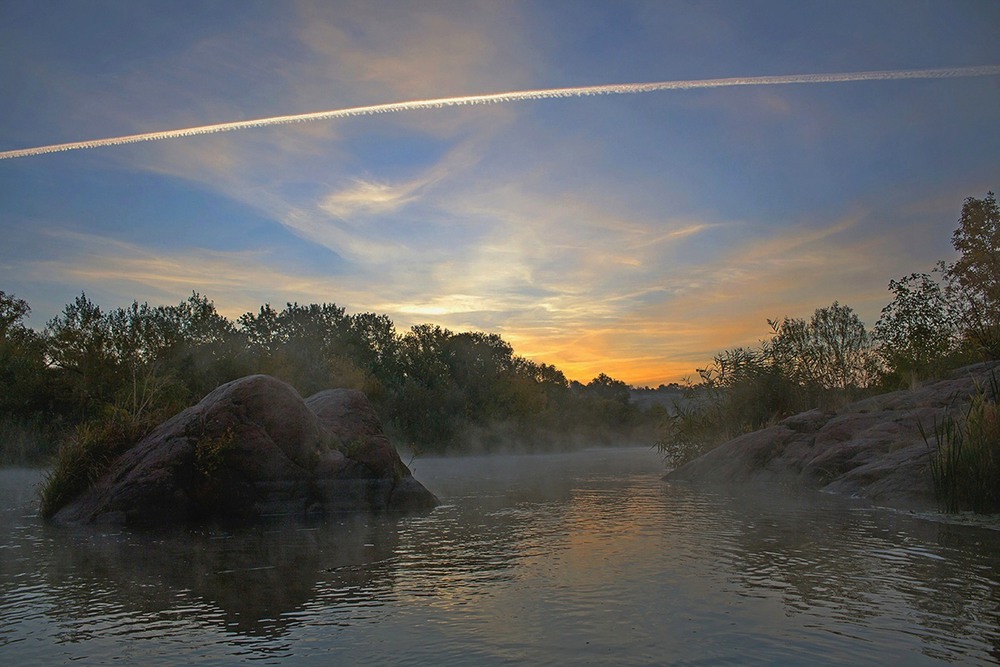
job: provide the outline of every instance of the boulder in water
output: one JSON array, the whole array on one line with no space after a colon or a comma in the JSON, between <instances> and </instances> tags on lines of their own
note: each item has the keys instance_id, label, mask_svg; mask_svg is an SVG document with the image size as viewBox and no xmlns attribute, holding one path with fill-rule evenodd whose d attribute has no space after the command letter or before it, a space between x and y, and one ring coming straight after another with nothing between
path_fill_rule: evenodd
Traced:
<instances>
[{"instance_id":1,"label":"boulder in water","mask_svg":"<svg viewBox=\"0 0 1000 667\"><path fill-rule=\"evenodd\" d=\"M434 507L438 500L413 477L383 433L378 418L363 393L350 390L331 390L303 400L291 386L268 375L253 375L222 385L191 407L169 419L115 461L91 487L56 513L53 520L66 523L112 522L130 524L163 524L215 518L245 518L344 510L419 510Z\"/></svg>"}]
</instances>

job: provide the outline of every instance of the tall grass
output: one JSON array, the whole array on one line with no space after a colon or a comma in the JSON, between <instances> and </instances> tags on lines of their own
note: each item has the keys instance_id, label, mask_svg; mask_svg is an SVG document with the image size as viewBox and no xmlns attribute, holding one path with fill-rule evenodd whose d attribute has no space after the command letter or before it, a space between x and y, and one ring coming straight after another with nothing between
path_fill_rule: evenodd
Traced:
<instances>
[{"instance_id":1,"label":"tall grass","mask_svg":"<svg viewBox=\"0 0 1000 667\"><path fill-rule=\"evenodd\" d=\"M101 418L79 424L66 439L58 451L52 469L48 474L41 491L41 513L44 518L50 518L61 508L92 485L107 469L113 460L137 443L153 427L150 422L138 420L123 410L109 407Z\"/></svg>"},{"instance_id":2,"label":"tall grass","mask_svg":"<svg viewBox=\"0 0 1000 667\"><path fill-rule=\"evenodd\" d=\"M926 433L921 425L921 432L930 450L930 471L935 496L942 511L951 513L969 510L978 513L1000 512L1000 403L1000 381L993 372L987 387L979 386L964 412L958 415L948 414L939 421L935 421L932 434Z\"/></svg>"},{"instance_id":3,"label":"tall grass","mask_svg":"<svg viewBox=\"0 0 1000 667\"><path fill-rule=\"evenodd\" d=\"M41 490L40 508L43 518L50 518L62 507L89 488L109 467L114 460L137 443L160 423L182 407L181 398L174 383L150 377L135 382L121 393L115 404L106 405L97 416L79 424L64 440L57 453L52 467Z\"/></svg>"},{"instance_id":4,"label":"tall grass","mask_svg":"<svg viewBox=\"0 0 1000 667\"><path fill-rule=\"evenodd\" d=\"M0 466L34 466L46 464L57 448L66 427L60 419L37 416L26 419L0 418Z\"/></svg>"}]
</instances>

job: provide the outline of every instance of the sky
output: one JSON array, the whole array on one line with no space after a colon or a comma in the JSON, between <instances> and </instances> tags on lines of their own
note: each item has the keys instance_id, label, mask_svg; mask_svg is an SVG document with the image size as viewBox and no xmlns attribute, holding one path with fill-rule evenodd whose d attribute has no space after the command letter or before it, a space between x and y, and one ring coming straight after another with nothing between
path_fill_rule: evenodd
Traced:
<instances>
[{"instance_id":1,"label":"sky","mask_svg":"<svg viewBox=\"0 0 1000 667\"><path fill-rule=\"evenodd\" d=\"M501 334L521 356L554 365L583 383L603 372L638 387L685 380L720 351L767 338L769 318L806 317L837 300L872 325L890 299L887 282L955 257L949 242L965 199L1000 187L1000 75L734 87L500 102L331 119L0 160L0 289L31 304L30 326L39 329L82 292L105 309L141 302L175 304L198 291L231 319L266 304L335 303L352 312L387 313L401 333L419 323ZM1000 3L993 0L631 2L490 0L361 2L0 0L0 151L369 105L515 91L610 84L1000 65Z\"/></svg>"}]
</instances>

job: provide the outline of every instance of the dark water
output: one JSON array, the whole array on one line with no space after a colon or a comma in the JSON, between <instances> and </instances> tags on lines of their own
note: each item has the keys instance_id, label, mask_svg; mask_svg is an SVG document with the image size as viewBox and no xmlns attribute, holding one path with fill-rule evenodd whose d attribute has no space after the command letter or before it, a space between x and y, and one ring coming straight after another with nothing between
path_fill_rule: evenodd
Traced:
<instances>
[{"instance_id":1,"label":"dark water","mask_svg":"<svg viewBox=\"0 0 1000 667\"><path fill-rule=\"evenodd\" d=\"M287 522L242 529L209 528L160 533L124 533L110 529L71 530L44 525L35 516L34 486L42 477L35 471L0 470L0 664L57 664L479 664L911 664L1000 662L1000 532L985 523L958 525L826 497L741 496L660 481L662 467L654 452L634 450L594 450L578 454L460 459L417 459L413 473L442 498L444 505L428 515L405 517L343 516L314 522Z\"/></svg>"}]
</instances>

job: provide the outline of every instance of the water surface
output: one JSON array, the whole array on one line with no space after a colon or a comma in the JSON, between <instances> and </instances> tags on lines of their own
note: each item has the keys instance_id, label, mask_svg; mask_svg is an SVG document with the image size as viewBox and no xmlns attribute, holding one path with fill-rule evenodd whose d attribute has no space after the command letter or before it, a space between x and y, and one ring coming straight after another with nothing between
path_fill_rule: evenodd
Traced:
<instances>
[{"instance_id":1,"label":"water surface","mask_svg":"<svg viewBox=\"0 0 1000 667\"><path fill-rule=\"evenodd\" d=\"M0 656L5 664L69 663L218 664L249 663L348 664L868 664L898 661L915 664L1000 662L1000 533L989 520L960 525L826 496L747 495L663 482L661 460L648 449L627 449L548 455L415 460L413 473L442 499L442 507L420 516L345 515L307 521L276 521L253 527L218 527L137 533L108 528L65 529L38 521L34 487L42 478L38 471L0 470Z\"/></svg>"}]
</instances>

